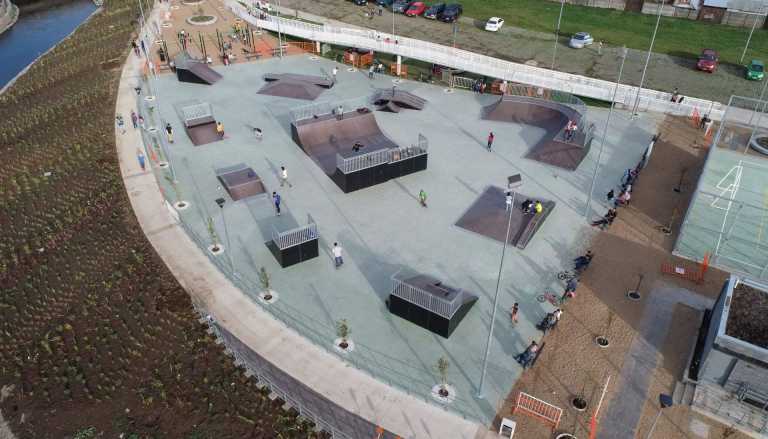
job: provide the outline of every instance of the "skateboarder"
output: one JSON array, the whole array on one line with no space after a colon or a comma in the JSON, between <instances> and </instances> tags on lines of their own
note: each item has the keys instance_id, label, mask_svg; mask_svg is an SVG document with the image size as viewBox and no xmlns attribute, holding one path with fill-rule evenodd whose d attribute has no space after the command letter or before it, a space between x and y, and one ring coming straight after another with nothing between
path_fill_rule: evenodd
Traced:
<instances>
[{"instance_id":1,"label":"skateboarder","mask_svg":"<svg viewBox=\"0 0 768 439\"><path fill-rule=\"evenodd\" d=\"M427 207L426 200L427 200L427 196L426 192L422 189L421 189L418 196L420 204L424 207Z\"/></svg>"},{"instance_id":2,"label":"skateboarder","mask_svg":"<svg viewBox=\"0 0 768 439\"><path fill-rule=\"evenodd\" d=\"M282 187L286 184L290 187L292 187L292 185L288 180L288 174L286 168L283 166L281 166L280 179L280 186Z\"/></svg>"},{"instance_id":3,"label":"skateboarder","mask_svg":"<svg viewBox=\"0 0 768 439\"><path fill-rule=\"evenodd\" d=\"M488 136L487 143L487 149L489 152L492 151L492 147L495 137L494 133L492 132L490 132Z\"/></svg>"},{"instance_id":4,"label":"skateboarder","mask_svg":"<svg viewBox=\"0 0 768 439\"><path fill-rule=\"evenodd\" d=\"M276 215L279 216L281 215L281 211L280 207L281 201L281 197L277 192L273 192L272 197L273 197L273 201L276 211Z\"/></svg>"},{"instance_id":5,"label":"skateboarder","mask_svg":"<svg viewBox=\"0 0 768 439\"><path fill-rule=\"evenodd\" d=\"M335 241L332 250L332 251L334 258L335 266L337 269L343 264L342 247L336 242Z\"/></svg>"}]
</instances>

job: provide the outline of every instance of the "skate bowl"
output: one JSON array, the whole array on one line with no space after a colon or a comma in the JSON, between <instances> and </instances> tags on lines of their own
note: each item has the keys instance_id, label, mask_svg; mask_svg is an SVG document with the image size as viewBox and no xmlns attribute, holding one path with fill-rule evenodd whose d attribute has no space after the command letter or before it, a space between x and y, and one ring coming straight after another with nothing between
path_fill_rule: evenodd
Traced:
<instances>
[{"instance_id":1,"label":"skate bowl","mask_svg":"<svg viewBox=\"0 0 768 439\"><path fill-rule=\"evenodd\" d=\"M763 132L761 133L757 133L753 136L749 143L750 147L754 150L764 155L768 155L768 132Z\"/></svg>"},{"instance_id":2,"label":"skate bowl","mask_svg":"<svg viewBox=\"0 0 768 439\"><path fill-rule=\"evenodd\" d=\"M522 96L503 96L496 102L483 108L482 119L505 122L511 122L536 126L545 130L546 134L540 141L529 150L525 157L543 163L572 171L576 169L588 153L591 145L593 125L587 123L583 113L571 106L551 100L536 97ZM567 139L565 129L569 121L575 122L579 127L571 139Z\"/></svg>"}]
</instances>

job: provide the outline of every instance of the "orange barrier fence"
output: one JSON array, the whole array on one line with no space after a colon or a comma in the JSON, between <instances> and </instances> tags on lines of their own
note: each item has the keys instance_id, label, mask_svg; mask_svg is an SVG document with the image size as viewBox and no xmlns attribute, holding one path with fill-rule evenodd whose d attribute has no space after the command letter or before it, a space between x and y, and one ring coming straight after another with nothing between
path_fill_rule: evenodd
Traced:
<instances>
[{"instance_id":1,"label":"orange barrier fence","mask_svg":"<svg viewBox=\"0 0 768 439\"><path fill-rule=\"evenodd\" d=\"M710 255L707 251L701 263L699 263L697 269L687 269L684 267L674 265L670 263L661 263L661 273L672 275L700 284L704 281L704 277L709 265Z\"/></svg>"}]
</instances>

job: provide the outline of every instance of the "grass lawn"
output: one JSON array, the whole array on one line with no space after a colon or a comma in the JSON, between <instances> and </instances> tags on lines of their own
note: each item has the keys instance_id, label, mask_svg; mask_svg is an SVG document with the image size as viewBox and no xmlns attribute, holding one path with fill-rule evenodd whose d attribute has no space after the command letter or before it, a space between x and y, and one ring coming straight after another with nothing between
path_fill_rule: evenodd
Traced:
<instances>
[{"instance_id":1,"label":"grass lawn","mask_svg":"<svg viewBox=\"0 0 768 439\"><path fill-rule=\"evenodd\" d=\"M701 49L706 47L715 49L720 53L722 62L738 63L750 30L746 28L710 24L686 19L662 17L653 52L685 57L697 57ZM578 31L589 31L597 41L602 40L607 44L620 46L624 44L633 49L647 50L657 16L615 10L566 4L561 25L561 35L569 35ZM509 25L542 32L554 32L560 8L560 3L543 0L462 0L465 14L473 18L484 19L493 16L503 17ZM743 63L747 63L751 59L768 60L768 31L756 29Z\"/></svg>"}]
</instances>

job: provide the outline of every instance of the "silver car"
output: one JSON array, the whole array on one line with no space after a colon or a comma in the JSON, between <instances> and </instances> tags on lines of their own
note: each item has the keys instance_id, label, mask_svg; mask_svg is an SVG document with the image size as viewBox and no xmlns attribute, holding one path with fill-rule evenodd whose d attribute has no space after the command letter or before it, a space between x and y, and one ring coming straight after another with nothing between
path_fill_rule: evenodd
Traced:
<instances>
[{"instance_id":1,"label":"silver car","mask_svg":"<svg viewBox=\"0 0 768 439\"><path fill-rule=\"evenodd\" d=\"M579 32L574 34L569 41L569 46L572 48L579 49L589 45L593 44L594 40L590 34L586 32Z\"/></svg>"}]
</instances>

